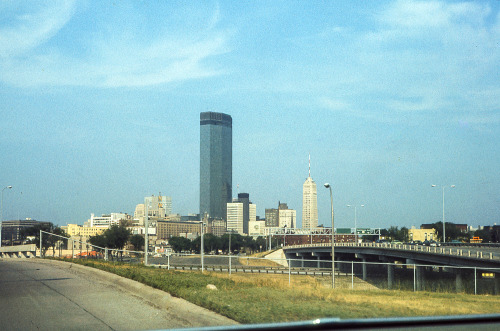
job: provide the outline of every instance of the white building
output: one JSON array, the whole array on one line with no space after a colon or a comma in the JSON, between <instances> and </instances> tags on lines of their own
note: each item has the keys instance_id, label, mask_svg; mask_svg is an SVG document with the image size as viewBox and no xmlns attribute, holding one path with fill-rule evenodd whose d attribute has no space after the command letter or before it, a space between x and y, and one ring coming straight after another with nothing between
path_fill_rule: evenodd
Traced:
<instances>
[{"instance_id":1,"label":"white building","mask_svg":"<svg viewBox=\"0 0 500 331\"><path fill-rule=\"evenodd\" d=\"M97 217L93 214L91 214L91 218L85 223L90 227L103 227L107 228L114 224L119 225L121 220L124 219L122 220L128 219L128 215L125 213L112 213L110 214L106 214L99 217Z\"/></svg>"},{"instance_id":2,"label":"white building","mask_svg":"<svg viewBox=\"0 0 500 331\"><path fill-rule=\"evenodd\" d=\"M310 157L309 160L309 175L303 185L303 197L302 220L302 228L305 229L317 228L318 224L317 194L317 188L316 184L313 180L310 175Z\"/></svg>"},{"instance_id":3,"label":"white building","mask_svg":"<svg viewBox=\"0 0 500 331\"><path fill-rule=\"evenodd\" d=\"M254 221L250 221L249 224L249 236L256 237L261 236L265 236L265 220L258 220Z\"/></svg>"},{"instance_id":4,"label":"white building","mask_svg":"<svg viewBox=\"0 0 500 331\"><path fill-rule=\"evenodd\" d=\"M153 218L156 219L161 218L165 218L172 214L172 201L171 197L167 196L161 196L161 194L157 196L152 195L152 196L144 198L144 203L140 204L137 204L134 213L134 220L138 221L139 225L144 225L145 214L146 212L145 210L147 206L149 218Z\"/></svg>"},{"instance_id":5,"label":"white building","mask_svg":"<svg viewBox=\"0 0 500 331\"><path fill-rule=\"evenodd\" d=\"M233 202L227 204L227 231L230 232L238 233L242 235L247 234L244 231L244 203L239 201L238 199L233 199ZM249 223L256 220L256 205L251 203L248 205L249 211Z\"/></svg>"},{"instance_id":6,"label":"white building","mask_svg":"<svg viewBox=\"0 0 500 331\"><path fill-rule=\"evenodd\" d=\"M134 213L134 220L143 220L145 214L144 205L145 204L137 204Z\"/></svg>"},{"instance_id":7,"label":"white building","mask_svg":"<svg viewBox=\"0 0 500 331\"><path fill-rule=\"evenodd\" d=\"M279 209L279 227L295 228L296 222L296 210L290 209Z\"/></svg>"},{"instance_id":8,"label":"white building","mask_svg":"<svg viewBox=\"0 0 500 331\"><path fill-rule=\"evenodd\" d=\"M144 198L145 209L147 209L149 217L162 218L166 217L172 213L172 202L171 197L165 196L160 196L162 195L156 196L152 195L152 196Z\"/></svg>"}]
</instances>

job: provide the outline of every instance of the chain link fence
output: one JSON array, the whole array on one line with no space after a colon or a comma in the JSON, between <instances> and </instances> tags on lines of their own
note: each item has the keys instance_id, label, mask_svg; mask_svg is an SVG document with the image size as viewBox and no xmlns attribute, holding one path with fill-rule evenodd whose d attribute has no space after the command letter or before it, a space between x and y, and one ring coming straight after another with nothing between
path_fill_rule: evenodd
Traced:
<instances>
[{"instance_id":1,"label":"chain link fence","mask_svg":"<svg viewBox=\"0 0 500 331\"><path fill-rule=\"evenodd\" d=\"M319 282L329 287L333 286L339 289L365 290L370 289L382 289L412 291L421 291L496 295L500 294L500 268L482 268L416 264L363 262L357 261L335 261L335 271L332 275L331 261L325 260L288 259L277 257L269 258L240 255L211 255L180 253L159 254L149 252L147 260L147 264L154 267L172 270L204 271L225 273L229 274L238 273L274 275L278 277L288 277L289 284L293 287L294 277L313 277ZM40 238L40 246L44 247L43 236L52 237L56 244L50 249L45 249L41 257L47 257L77 259L92 259L135 264L144 264L145 251L138 251L114 249L96 246L89 243L48 233L42 232Z\"/></svg>"}]
</instances>

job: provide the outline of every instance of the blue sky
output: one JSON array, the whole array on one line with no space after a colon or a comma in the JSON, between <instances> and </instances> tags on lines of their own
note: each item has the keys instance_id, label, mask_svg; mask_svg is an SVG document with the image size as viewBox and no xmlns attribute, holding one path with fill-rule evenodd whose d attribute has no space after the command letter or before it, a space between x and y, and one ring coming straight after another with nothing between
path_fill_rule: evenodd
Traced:
<instances>
[{"instance_id":1,"label":"blue sky","mask_svg":"<svg viewBox=\"0 0 500 331\"><path fill-rule=\"evenodd\" d=\"M319 224L331 225L329 192L322 184L329 181L333 188L336 227L353 227L354 212L345 205L366 205L358 211L358 227L416 226L442 220L442 191L430 184L457 186L445 190L446 220L475 226L500 223L500 147L500 2L496 1L344 1L114 1L2 1L0 5L0 186L13 185L13 189L4 191L4 220L30 217L59 224L82 223L93 213L132 212L145 196L160 193L172 196L174 213L198 213L199 198L199 113L207 110L228 113L233 117L233 192L248 192L261 218L265 208L275 208L280 200L296 210L300 221L302 208L302 185L308 174L308 155L311 154L311 175L318 185Z\"/></svg>"}]
</instances>

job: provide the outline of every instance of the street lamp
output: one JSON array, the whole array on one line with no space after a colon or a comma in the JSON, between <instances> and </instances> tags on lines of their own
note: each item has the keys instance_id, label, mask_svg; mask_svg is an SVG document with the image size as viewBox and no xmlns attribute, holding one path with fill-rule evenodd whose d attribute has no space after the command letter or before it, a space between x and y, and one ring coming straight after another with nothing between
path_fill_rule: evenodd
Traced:
<instances>
[{"instance_id":1,"label":"street lamp","mask_svg":"<svg viewBox=\"0 0 500 331\"><path fill-rule=\"evenodd\" d=\"M445 232L445 200L444 189L449 186L451 188L455 188L455 185L444 185L446 186L442 186L442 214L443 232L443 243L447 242L446 241ZM438 186L433 184L431 187L436 187Z\"/></svg>"},{"instance_id":2,"label":"street lamp","mask_svg":"<svg viewBox=\"0 0 500 331\"><path fill-rule=\"evenodd\" d=\"M149 218L148 220L149 206L149 201L145 199L145 214L144 223L145 229L144 236L145 240L144 251L145 256L144 257L144 265L147 266L148 264L148 243L149 245L148 231L149 223L148 225Z\"/></svg>"},{"instance_id":3,"label":"street lamp","mask_svg":"<svg viewBox=\"0 0 500 331\"><path fill-rule=\"evenodd\" d=\"M231 235L233 231L233 230L232 228L229 232L229 253L228 251L229 259L229 273L231 276Z\"/></svg>"},{"instance_id":4,"label":"street lamp","mask_svg":"<svg viewBox=\"0 0 500 331\"><path fill-rule=\"evenodd\" d=\"M200 252L201 266L201 270L203 274L204 270L204 224L203 219L200 223L201 229L200 248L201 248Z\"/></svg>"},{"instance_id":5,"label":"street lamp","mask_svg":"<svg viewBox=\"0 0 500 331\"><path fill-rule=\"evenodd\" d=\"M358 243L357 236L357 206L351 205L347 205L347 207L354 207L354 225L355 241L356 245ZM360 205L360 207L364 207L364 205Z\"/></svg>"},{"instance_id":6,"label":"street lamp","mask_svg":"<svg viewBox=\"0 0 500 331\"><path fill-rule=\"evenodd\" d=\"M335 288L335 279L334 260L334 217L333 200L332 189L330 183L326 183L324 184L325 188L329 188L330 192L331 207L331 211L332 235L332 282L332 288Z\"/></svg>"},{"instance_id":7,"label":"street lamp","mask_svg":"<svg viewBox=\"0 0 500 331\"><path fill-rule=\"evenodd\" d=\"M6 189L12 189L12 186L7 186L2 189L1 197L0 210L0 248L1 246L2 236L2 232L3 214L3 191Z\"/></svg>"}]
</instances>

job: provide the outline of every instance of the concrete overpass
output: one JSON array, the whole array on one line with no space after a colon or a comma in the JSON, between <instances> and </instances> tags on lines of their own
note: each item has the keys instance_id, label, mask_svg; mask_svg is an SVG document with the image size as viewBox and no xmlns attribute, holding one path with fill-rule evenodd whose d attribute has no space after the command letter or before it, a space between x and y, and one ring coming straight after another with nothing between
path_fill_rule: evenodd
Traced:
<instances>
[{"instance_id":1,"label":"concrete overpass","mask_svg":"<svg viewBox=\"0 0 500 331\"><path fill-rule=\"evenodd\" d=\"M500 294L500 248L487 246L475 247L435 247L399 244L399 245L368 243L355 244L351 243L335 243L335 265L336 273L358 275L364 280L368 280L369 276L383 278L389 288L393 288L396 279L395 272L402 278L414 278L414 290L423 290L432 281L454 278L454 285L459 293L468 286L468 290L478 294L477 284L489 289L483 292ZM330 243L287 246L282 249L291 267L298 268L331 268L331 255L332 247Z\"/></svg>"},{"instance_id":2,"label":"concrete overpass","mask_svg":"<svg viewBox=\"0 0 500 331\"><path fill-rule=\"evenodd\" d=\"M490 268L500 268L500 247L478 246L462 246L456 247L452 246L440 247L435 247L416 245L376 243L362 243L358 244L350 243L339 243L335 245L335 261L342 261L388 262L396 263L413 264L426 264L463 267ZM313 244L289 246L283 248L286 258L292 260L292 267L302 266L302 259L307 266L314 267L325 263L331 261L331 243L320 243L318 244Z\"/></svg>"}]
</instances>

